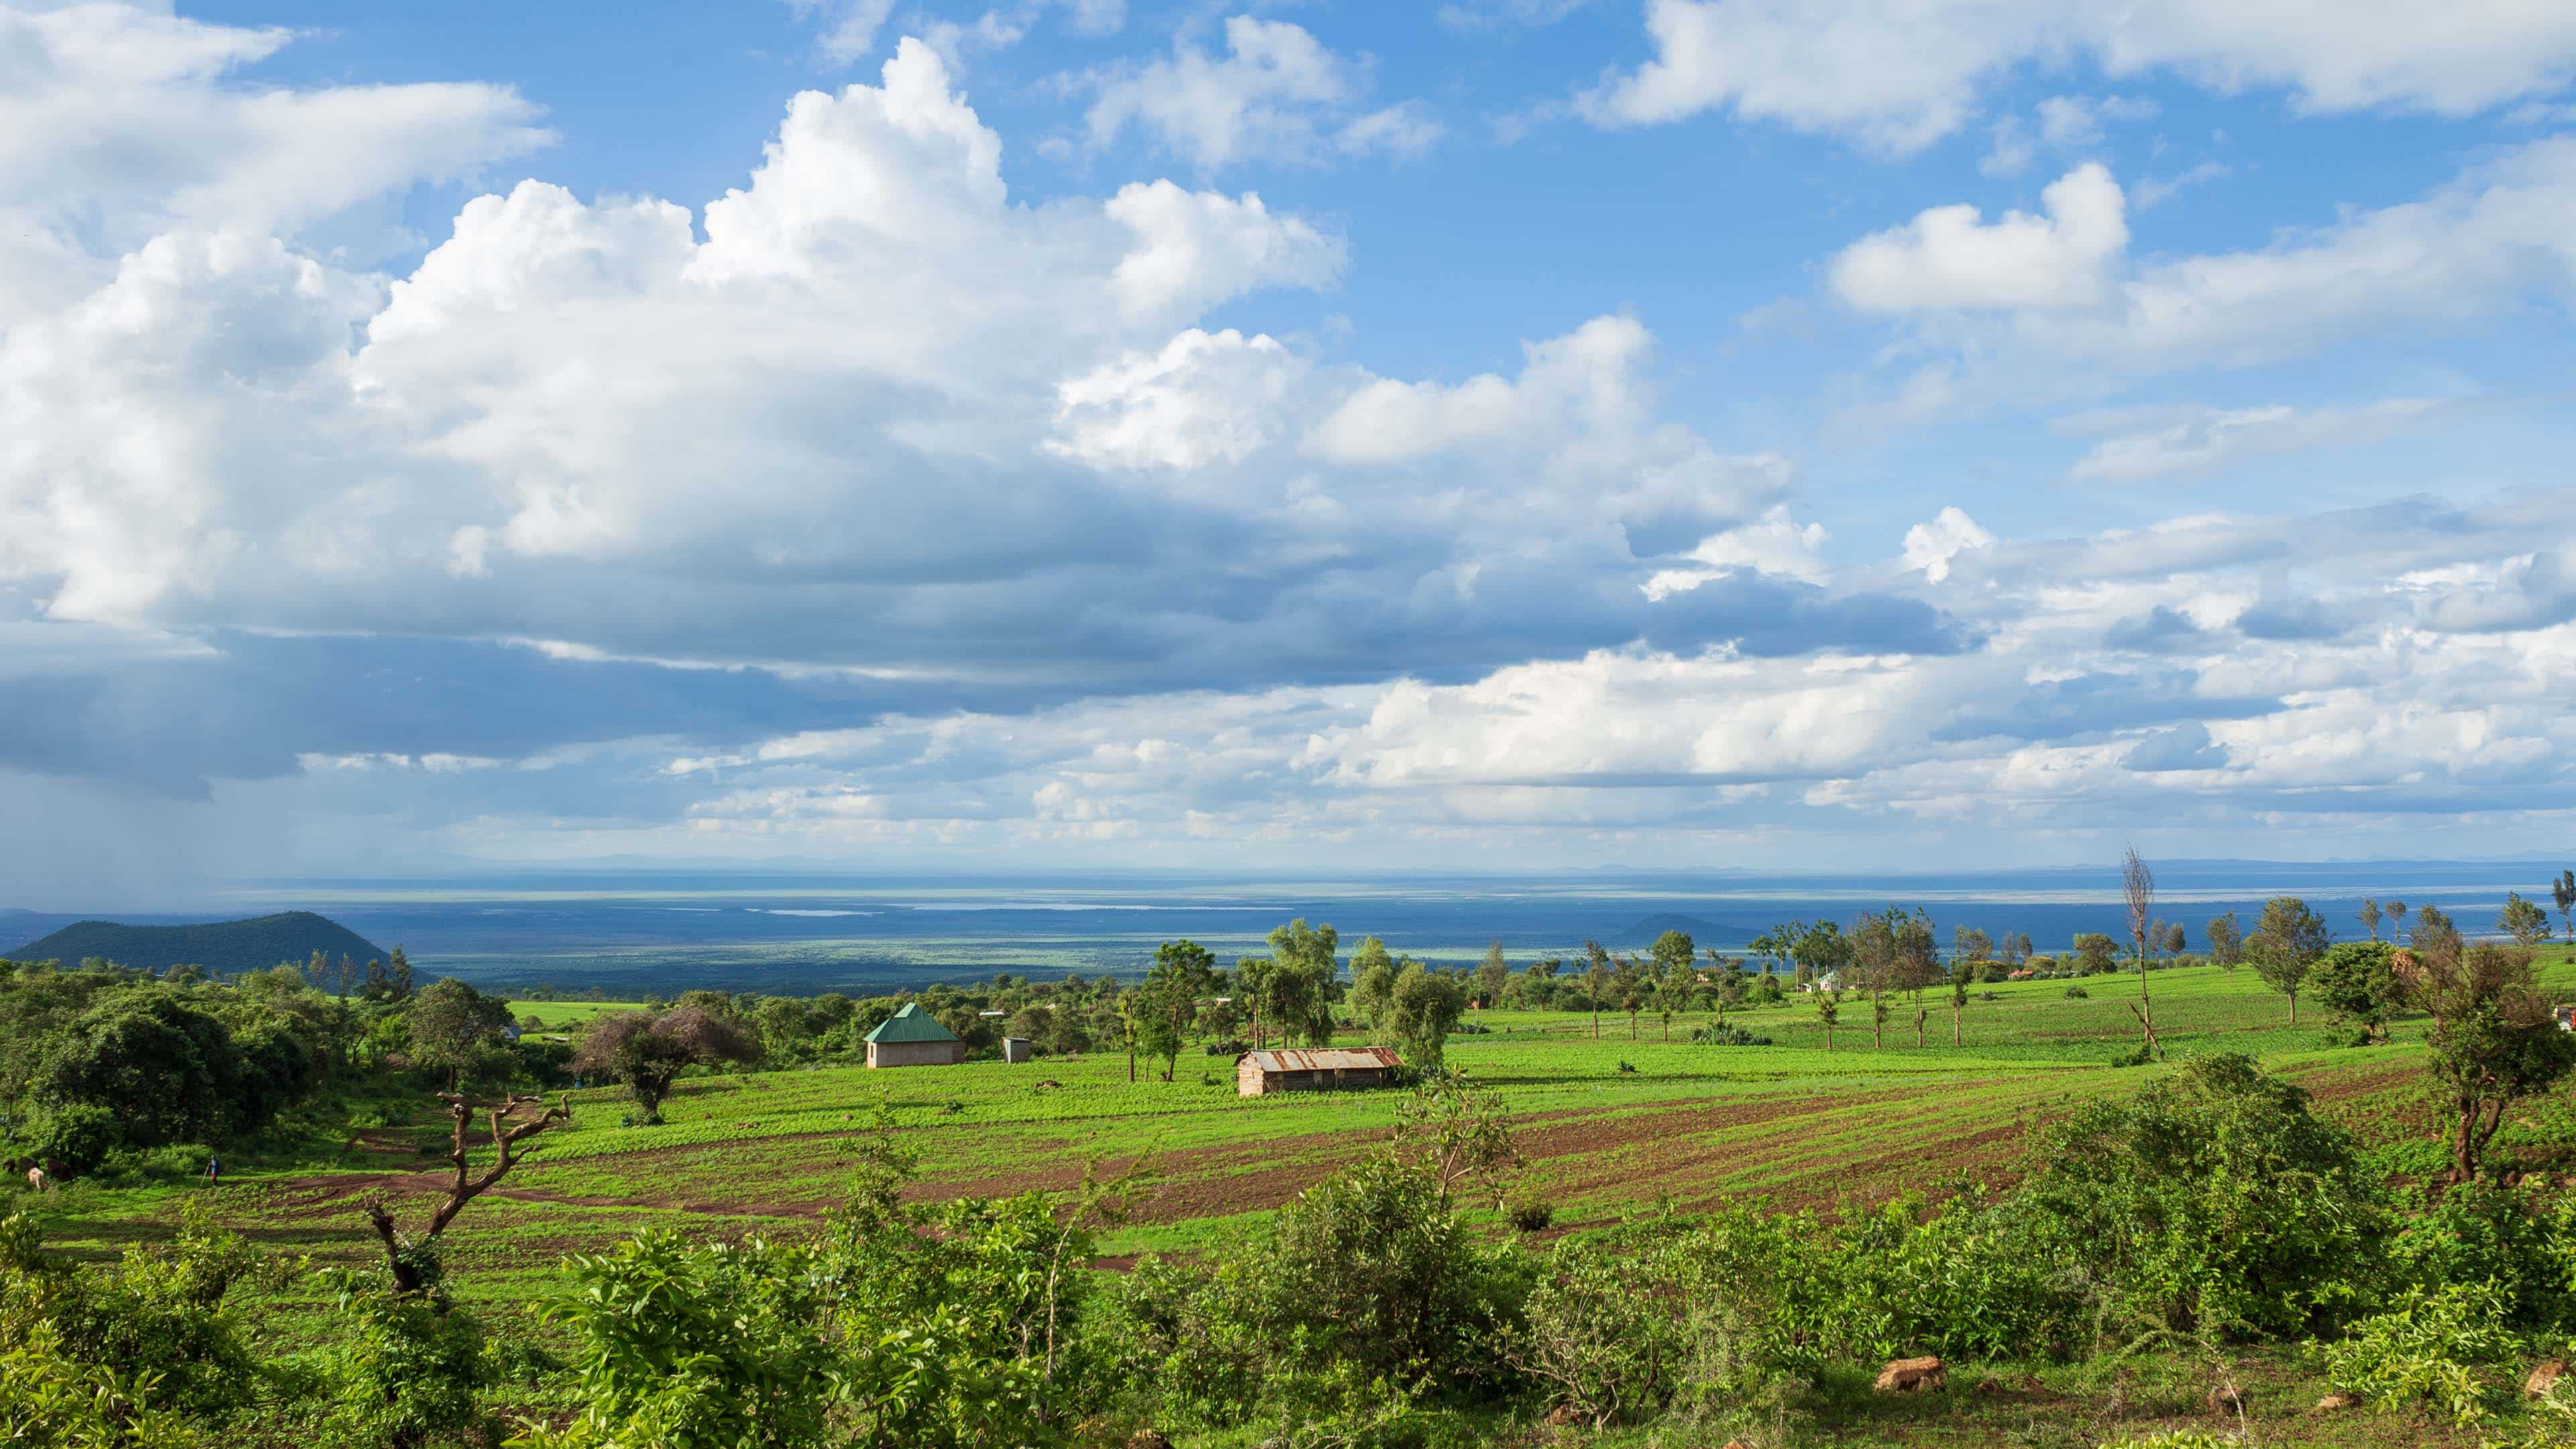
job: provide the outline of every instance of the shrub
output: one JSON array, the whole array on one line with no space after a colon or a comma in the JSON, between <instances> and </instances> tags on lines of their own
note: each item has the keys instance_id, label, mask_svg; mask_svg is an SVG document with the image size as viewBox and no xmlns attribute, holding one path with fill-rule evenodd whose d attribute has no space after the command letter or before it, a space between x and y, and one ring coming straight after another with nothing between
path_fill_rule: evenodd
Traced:
<instances>
[{"instance_id":1,"label":"shrub","mask_svg":"<svg viewBox=\"0 0 2576 1449\"><path fill-rule=\"evenodd\" d=\"M1544 1231L1553 1224L1554 1210L1552 1204L1542 1198L1525 1196L1514 1201L1509 1208L1507 1215L1512 1226L1521 1233L1533 1234Z\"/></svg>"},{"instance_id":2,"label":"shrub","mask_svg":"<svg viewBox=\"0 0 2576 1449\"><path fill-rule=\"evenodd\" d=\"M479 1322L436 1295L397 1295L388 1280L350 1272L335 1276L342 1333L324 1359L332 1405L327 1422L333 1445L378 1446L387 1449L465 1438L489 1439L490 1417L480 1406L479 1392L497 1379Z\"/></svg>"},{"instance_id":3,"label":"shrub","mask_svg":"<svg viewBox=\"0 0 2576 1449\"><path fill-rule=\"evenodd\" d=\"M2357 1321L2343 1340L2321 1346L2329 1381L2338 1389L2392 1408L2423 1401L2463 1428L2482 1422L2493 1415L2494 1390L2478 1369L2512 1360L2521 1354L2525 1344L2505 1323L2510 1302L2492 1282L2416 1290L2399 1308Z\"/></svg>"},{"instance_id":4,"label":"shrub","mask_svg":"<svg viewBox=\"0 0 2576 1449\"><path fill-rule=\"evenodd\" d=\"M1771 1045L1771 1038L1753 1033L1739 1026L1729 1024L1702 1027L1695 1032L1690 1040L1697 1044L1737 1046Z\"/></svg>"},{"instance_id":5,"label":"shrub","mask_svg":"<svg viewBox=\"0 0 2576 1449\"><path fill-rule=\"evenodd\" d=\"M2485 1283L2503 1295L2507 1324L2525 1333L2564 1336L2576 1327L2576 1198L2472 1182L2444 1192L2423 1207L2390 1242L2387 1258L2397 1292L2429 1290L2450 1283ZM2430 1144L2415 1144L2430 1153L2430 1162L2442 1161Z\"/></svg>"},{"instance_id":6,"label":"shrub","mask_svg":"<svg viewBox=\"0 0 2576 1449\"><path fill-rule=\"evenodd\" d=\"M1631 1262L1598 1245L1567 1238L1558 1243L1525 1303L1525 1323L1506 1335L1505 1356L1515 1367L1545 1385L1558 1404L1596 1429L1658 1415L1672 1399L1685 1356L1680 1324L1652 1295L1637 1291Z\"/></svg>"},{"instance_id":7,"label":"shrub","mask_svg":"<svg viewBox=\"0 0 2576 1449\"><path fill-rule=\"evenodd\" d=\"M2309 1330L2335 1285L2374 1262L2389 1226L2384 1203L2360 1173L2350 1135L2310 1115L2304 1090L2262 1072L2247 1057L2222 1055L2194 1059L2172 1076L2150 1083L2126 1103L2096 1102L2080 1107L2048 1136L2022 1200L2103 1285L2115 1317L2143 1327L2228 1334L2291 1334Z\"/></svg>"},{"instance_id":8,"label":"shrub","mask_svg":"<svg viewBox=\"0 0 2576 1449\"><path fill-rule=\"evenodd\" d=\"M1466 1232L1446 1203L1435 1171L1422 1163L1381 1156L1353 1166L1319 1184L1279 1212L1267 1278L1277 1323L1321 1356L1354 1362L1379 1373L1439 1372L1457 1383L1494 1377L1494 1332L1517 1304L1519 1270L1504 1250L1488 1249Z\"/></svg>"},{"instance_id":9,"label":"shrub","mask_svg":"<svg viewBox=\"0 0 2576 1449\"><path fill-rule=\"evenodd\" d=\"M2082 985L2070 985L2064 988L2063 995L2069 999L2089 999L2089 992Z\"/></svg>"}]
</instances>

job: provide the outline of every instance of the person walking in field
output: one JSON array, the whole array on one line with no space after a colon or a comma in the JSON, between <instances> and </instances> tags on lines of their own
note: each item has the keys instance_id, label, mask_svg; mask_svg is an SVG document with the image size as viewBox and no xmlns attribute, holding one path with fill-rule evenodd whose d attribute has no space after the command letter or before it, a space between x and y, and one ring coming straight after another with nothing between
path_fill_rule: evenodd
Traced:
<instances>
[{"instance_id":1,"label":"person walking in field","mask_svg":"<svg viewBox=\"0 0 2576 1449\"><path fill-rule=\"evenodd\" d=\"M221 1168L219 1155L210 1153L207 1171L207 1180L210 1188L220 1186L220 1178Z\"/></svg>"}]
</instances>

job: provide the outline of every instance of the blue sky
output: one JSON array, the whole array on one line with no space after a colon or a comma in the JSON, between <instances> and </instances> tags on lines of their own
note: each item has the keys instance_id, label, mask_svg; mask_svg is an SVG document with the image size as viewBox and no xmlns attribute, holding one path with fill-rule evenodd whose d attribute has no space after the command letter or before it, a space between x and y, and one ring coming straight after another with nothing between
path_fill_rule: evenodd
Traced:
<instances>
[{"instance_id":1,"label":"blue sky","mask_svg":"<svg viewBox=\"0 0 2576 1449\"><path fill-rule=\"evenodd\" d=\"M2568 312L2576 287L2576 17L2546 7L2148 3L2096 14L2036 3L1462 0L1452 6L772 3L708 7L0 4L0 791L8 904L133 901L244 876L612 859L932 865L1853 866L2104 859L2130 838L2165 856L2475 855L2552 848L2566 836L2576 624Z\"/></svg>"}]
</instances>

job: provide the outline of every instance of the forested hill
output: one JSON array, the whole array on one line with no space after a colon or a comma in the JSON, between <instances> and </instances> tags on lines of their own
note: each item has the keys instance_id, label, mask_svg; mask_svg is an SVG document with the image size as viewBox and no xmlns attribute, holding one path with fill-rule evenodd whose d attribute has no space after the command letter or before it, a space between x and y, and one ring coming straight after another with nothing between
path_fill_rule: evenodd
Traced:
<instances>
[{"instance_id":1,"label":"forested hill","mask_svg":"<svg viewBox=\"0 0 2576 1449\"><path fill-rule=\"evenodd\" d=\"M383 949L337 923L313 912L291 911L238 921L174 926L132 926L103 921L81 921L0 955L22 960L58 960L68 965L90 957L103 957L125 965L159 971L180 964L197 964L211 972L228 973L268 968L283 962L304 963L318 950L335 963L344 954L359 964L388 956Z\"/></svg>"}]
</instances>

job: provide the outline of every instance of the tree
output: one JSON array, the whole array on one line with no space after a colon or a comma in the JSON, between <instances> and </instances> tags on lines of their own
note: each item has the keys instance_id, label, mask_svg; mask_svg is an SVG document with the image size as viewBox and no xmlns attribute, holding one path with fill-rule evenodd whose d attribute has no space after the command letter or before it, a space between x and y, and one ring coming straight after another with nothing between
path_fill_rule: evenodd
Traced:
<instances>
[{"instance_id":1,"label":"tree","mask_svg":"<svg viewBox=\"0 0 2576 1449\"><path fill-rule=\"evenodd\" d=\"M1962 1016L1977 969L1975 961L1964 957L1953 961L1949 977L1953 1015L1954 1047L1963 1046Z\"/></svg>"},{"instance_id":2,"label":"tree","mask_svg":"<svg viewBox=\"0 0 2576 1449\"><path fill-rule=\"evenodd\" d=\"M2177 921L2166 926L2161 944L2164 951L2170 956L2179 956L2187 950L2187 935L2185 927Z\"/></svg>"},{"instance_id":3,"label":"tree","mask_svg":"<svg viewBox=\"0 0 2576 1449\"><path fill-rule=\"evenodd\" d=\"M1982 930L1963 925L1954 927L1952 956L1955 962L1961 960L1980 961L1994 959L1996 949L1992 937Z\"/></svg>"},{"instance_id":4,"label":"tree","mask_svg":"<svg viewBox=\"0 0 2576 1449\"><path fill-rule=\"evenodd\" d=\"M2571 942L2576 942L2576 871L2563 870L2551 885L2553 902L2561 914L2563 932Z\"/></svg>"},{"instance_id":5,"label":"tree","mask_svg":"<svg viewBox=\"0 0 2576 1449\"><path fill-rule=\"evenodd\" d=\"M2547 941L2552 933L2543 910L2517 893L2510 891L2500 914L2498 925L2518 946L2531 947Z\"/></svg>"},{"instance_id":6,"label":"tree","mask_svg":"<svg viewBox=\"0 0 2576 1449\"><path fill-rule=\"evenodd\" d=\"M759 1060L761 1049L758 1039L738 1024L696 1007L676 1007L662 1011L608 1013L594 1019L573 1058L575 1070L624 1082L645 1123L659 1123L659 1107L678 1078L691 1066Z\"/></svg>"},{"instance_id":7,"label":"tree","mask_svg":"<svg viewBox=\"0 0 2576 1449\"><path fill-rule=\"evenodd\" d=\"M2402 939L2406 930L2405 919L2410 909L2404 901L2392 899L2386 903L2385 914L2390 926L2390 932L2393 939Z\"/></svg>"},{"instance_id":8,"label":"tree","mask_svg":"<svg viewBox=\"0 0 2576 1449\"><path fill-rule=\"evenodd\" d=\"M2461 949L2437 940L2433 954L2418 951L2420 973L2413 991L2417 1004L2434 1018L2428 1037L2429 1068L2448 1093L2455 1121L2451 1135L2454 1183L2473 1179L2511 1101L2545 1092L2576 1068L2576 1035L2559 1030L2549 1001L2539 988L2529 947L2482 944Z\"/></svg>"},{"instance_id":9,"label":"tree","mask_svg":"<svg viewBox=\"0 0 2576 1449\"><path fill-rule=\"evenodd\" d=\"M178 991L155 990L105 995L65 1026L35 1062L27 1083L27 1096L51 1109L55 1129L47 1149L72 1171L85 1171L113 1147L224 1142L243 1127L263 1124L243 1121L244 1068L231 1031L217 1018L183 1005Z\"/></svg>"},{"instance_id":10,"label":"tree","mask_svg":"<svg viewBox=\"0 0 2576 1449\"><path fill-rule=\"evenodd\" d=\"M2231 911L2210 920L2204 930L2212 961L2223 969L2232 971L2242 960L2242 935L2235 913Z\"/></svg>"},{"instance_id":11,"label":"tree","mask_svg":"<svg viewBox=\"0 0 2576 1449\"><path fill-rule=\"evenodd\" d=\"M2428 905L2416 910L2417 920L2408 937L2409 946L2421 960L2427 960L2456 954L2465 948L2465 940L2449 917L2434 906Z\"/></svg>"},{"instance_id":12,"label":"tree","mask_svg":"<svg viewBox=\"0 0 2576 1449\"><path fill-rule=\"evenodd\" d=\"M1248 1015L1254 1049L1261 1049L1265 1042L1265 1030L1269 1020L1266 1005L1270 992L1270 980L1278 968L1276 961L1261 957L1240 958L1233 974L1236 995L1240 997Z\"/></svg>"},{"instance_id":13,"label":"tree","mask_svg":"<svg viewBox=\"0 0 2576 1449\"><path fill-rule=\"evenodd\" d=\"M1438 1072L1442 1067L1446 1039L1464 1013L1466 997L1454 978L1426 970L1421 963L1407 960L1392 987L1386 1025L1409 1066L1423 1072Z\"/></svg>"},{"instance_id":14,"label":"tree","mask_svg":"<svg viewBox=\"0 0 2576 1449\"><path fill-rule=\"evenodd\" d=\"M2117 943L2111 936L2101 933L2080 933L2073 938L2073 947L2082 974L2106 974L2116 969Z\"/></svg>"},{"instance_id":15,"label":"tree","mask_svg":"<svg viewBox=\"0 0 2576 1449\"><path fill-rule=\"evenodd\" d=\"M398 945L391 951L389 961L382 966L372 960L368 964L365 980L361 989L361 997L370 1003L399 1005L413 994L413 971L403 948Z\"/></svg>"},{"instance_id":16,"label":"tree","mask_svg":"<svg viewBox=\"0 0 2576 1449\"><path fill-rule=\"evenodd\" d=\"M2397 964L2397 949L2375 938L2366 941L2338 943L2326 949L2309 981L2310 994L2329 1009L2359 1025L2366 1040L2385 1039L2387 1023L2404 1004L2406 991Z\"/></svg>"},{"instance_id":17,"label":"tree","mask_svg":"<svg viewBox=\"0 0 2576 1449\"><path fill-rule=\"evenodd\" d=\"M414 1064L445 1072L449 1092L458 1091L467 1073L507 1075L508 1063L497 1056L513 1023L508 1000L485 994L456 978L441 978L419 992L404 1012Z\"/></svg>"},{"instance_id":18,"label":"tree","mask_svg":"<svg viewBox=\"0 0 2576 1449\"><path fill-rule=\"evenodd\" d=\"M1271 932L1269 940L1276 969L1266 976L1265 1014L1271 1018L1284 1041L1301 1040L1315 1046L1330 1044L1333 1023L1331 1006L1338 979L1338 933L1330 924L1312 928L1301 917Z\"/></svg>"},{"instance_id":19,"label":"tree","mask_svg":"<svg viewBox=\"0 0 2576 1449\"><path fill-rule=\"evenodd\" d=\"M1477 969L1478 998L1485 1007L1498 1006L1510 975L1510 969L1498 939L1491 943L1485 957Z\"/></svg>"},{"instance_id":20,"label":"tree","mask_svg":"<svg viewBox=\"0 0 2576 1449\"><path fill-rule=\"evenodd\" d=\"M1802 928L1792 948L1792 957L1800 967L1808 971L1811 979L1839 972L1852 963L1854 954L1851 938L1844 935L1836 922L1819 921Z\"/></svg>"},{"instance_id":21,"label":"tree","mask_svg":"<svg viewBox=\"0 0 2576 1449\"><path fill-rule=\"evenodd\" d=\"M572 1122L568 1100L548 1109L539 1097L507 1097L498 1103L479 1106L458 1093L440 1093L451 1114L450 1181L424 1232L415 1238L401 1233L388 1203L381 1197L370 1198L361 1205L387 1251L389 1267L399 1294L419 1294L433 1285L438 1277L435 1242L466 1204L499 1182L523 1157L520 1144L546 1131ZM480 1174L470 1170L468 1132L478 1114L486 1118L497 1156Z\"/></svg>"},{"instance_id":22,"label":"tree","mask_svg":"<svg viewBox=\"0 0 2576 1449\"><path fill-rule=\"evenodd\" d=\"M1179 1050L1204 998L1213 993L1215 959L1212 953L1186 938L1161 944L1145 981L1139 1030L1148 1058L1159 1057L1164 1061L1163 1081L1173 1081Z\"/></svg>"},{"instance_id":23,"label":"tree","mask_svg":"<svg viewBox=\"0 0 2576 1449\"><path fill-rule=\"evenodd\" d=\"M1591 1016L1592 1037L1596 1040L1600 1037L1599 1014L1602 1001L1612 988L1613 978L1607 951L1595 941L1586 940L1585 949L1589 964L1584 975L1586 998Z\"/></svg>"},{"instance_id":24,"label":"tree","mask_svg":"<svg viewBox=\"0 0 2576 1449\"><path fill-rule=\"evenodd\" d=\"M1676 930L1667 930L1650 945L1649 954L1660 978L1688 975L1692 971L1697 953L1696 943L1689 934Z\"/></svg>"},{"instance_id":25,"label":"tree","mask_svg":"<svg viewBox=\"0 0 2576 1449\"><path fill-rule=\"evenodd\" d=\"M2140 1022L2146 1045L2151 1048L2157 1046L2148 985L2148 957L2156 886L2152 871L2132 843L2125 848L2122 865L2122 891L2140 979L2140 999L2134 1011Z\"/></svg>"},{"instance_id":26,"label":"tree","mask_svg":"<svg viewBox=\"0 0 2576 1449\"><path fill-rule=\"evenodd\" d=\"M2378 940L2382 918L2380 903L2375 899L2365 899L2359 911L2359 916L2371 940Z\"/></svg>"},{"instance_id":27,"label":"tree","mask_svg":"<svg viewBox=\"0 0 2576 1449\"><path fill-rule=\"evenodd\" d=\"M1839 989L1820 987L1813 992L1815 1010L1826 1034L1826 1049L1829 1053L1833 1049L1834 1031L1837 1023L1841 993Z\"/></svg>"},{"instance_id":28,"label":"tree","mask_svg":"<svg viewBox=\"0 0 2576 1449\"><path fill-rule=\"evenodd\" d=\"M1380 1026L1388 1008L1397 972L1397 964L1379 937L1363 937L1350 960L1352 983L1349 999L1355 1011L1372 1027Z\"/></svg>"},{"instance_id":29,"label":"tree","mask_svg":"<svg viewBox=\"0 0 2576 1449\"><path fill-rule=\"evenodd\" d=\"M2288 998L2291 1024L2295 1024L2298 993L2307 975L2326 950L2331 938L2322 920L2298 897L2283 896L2270 899L2245 945L2246 954L2262 981Z\"/></svg>"}]
</instances>

